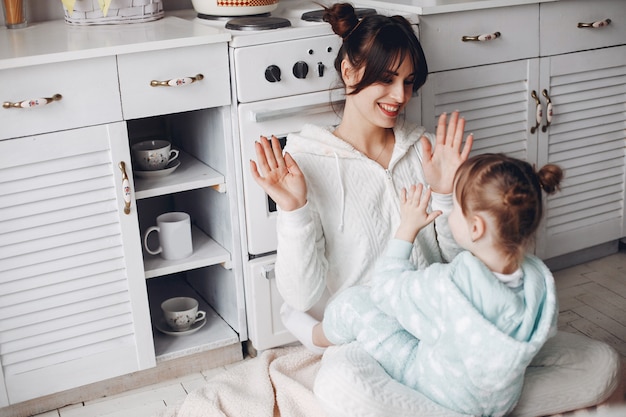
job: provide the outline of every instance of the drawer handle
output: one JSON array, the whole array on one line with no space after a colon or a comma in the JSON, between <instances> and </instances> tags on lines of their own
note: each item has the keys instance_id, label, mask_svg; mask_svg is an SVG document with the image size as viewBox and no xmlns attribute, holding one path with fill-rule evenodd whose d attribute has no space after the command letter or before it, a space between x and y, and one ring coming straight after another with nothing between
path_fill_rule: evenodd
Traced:
<instances>
[{"instance_id":1,"label":"drawer handle","mask_svg":"<svg viewBox=\"0 0 626 417\"><path fill-rule=\"evenodd\" d=\"M3 102L3 108L7 109L14 108L31 108L46 105L54 101L59 101L63 98L61 94L55 94L51 97L45 98L39 98L21 101L21 102Z\"/></svg>"},{"instance_id":2,"label":"drawer handle","mask_svg":"<svg viewBox=\"0 0 626 417\"><path fill-rule=\"evenodd\" d=\"M611 23L611 19L604 19L606 20L595 21L597 22L587 23L579 22L577 26L579 28L600 28L608 26Z\"/></svg>"},{"instance_id":3,"label":"drawer handle","mask_svg":"<svg viewBox=\"0 0 626 417\"><path fill-rule=\"evenodd\" d=\"M531 94L531 98L535 99L536 105L536 122L535 126L531 127L530 132L534 134L541 123L541 122L543 114L542 106L539 98L537 95L536 91L533 90Z\"/></svg>"},{"instance_id":4,"label":"drawer handle","mask_svg":"<svg viewBox=\"0 0 626 417\"><path fill-rule=\"evenodd\" d=\"M553 107L550 96L549 96L548 92L545 88L542 92L542 95L546 98L547 102L546 111L546 123L542 128L542 132L546 132L548 127L550 126L553 118Z\"/></svg>"},{"instance_id":5,"label":"drawer handle","mask_svg":"<svg viewBox=\"0 0 626 417\"><path fill-rule=\"evenodd\" d=\"M462 36L461 40L464 42L472 41L473 42L481 42L490 41L500 37L502 33L498 32L495 32L491 34L485 34L474 36Z\"/></svg>"},{"instance_id":6,"label":"drawer handle","mask_svg":"<svg viewBox=\"0 0 626 417\"><path fill-rule=\"evenodd\" d=\"M124 202L124 213L128 215L129 213L130 215L131 195L130 184L128 176L127 176L125 163L126 162L122 161L119 163L119 167L122 173L122 190Z\"/></svg>"},{"instance_id":7,"label":"drawer handle","mask_svg":"<svg viewBox=\"0 0 626 417\"><path fill-rule=\"evenodd\" d=\"M176 87L185 86L201 80L205 77L201 74L198 74L194 77L186 77L174 79L163 81L152 80L149 84L153 87L157 87L161 86L166 87Z\"/></svg>"}]
</instances>

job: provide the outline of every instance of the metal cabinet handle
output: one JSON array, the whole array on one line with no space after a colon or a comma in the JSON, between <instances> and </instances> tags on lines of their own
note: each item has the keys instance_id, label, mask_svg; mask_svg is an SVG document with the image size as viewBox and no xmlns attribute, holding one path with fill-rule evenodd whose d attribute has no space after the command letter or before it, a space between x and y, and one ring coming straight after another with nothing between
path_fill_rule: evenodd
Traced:
<instances>
[{"instance_id":1,"label":"metal cabinet handle","mask_svg":"<svg viewBox=\"0 0 626 417\"><path fill-rule=\"evenodd\" d=\"M542 94L546 99L547 106L546 107L546 123L542 128L542 132L546 132L552 121L553 115L553 107L550 96L549 96L548 92L545 88L542 92Z\"/></svg>"},{"instance_id":2,"label":"metal cabinet handle","mask_svg":"<svg viewBox=\"0 0 626 417\"><path fill-rule=\"evenodd\" d=\"M198 74L194 77L187 77L172 79L164 81L153 80L150 82L150 86L155 87L163 86L164 87L176 87L185 86L201 80L205 77L201 74Z\"/></svg>"},{"instance_id":3,"label":"metal cabinet handle","mask_svg":"<svg viewBox=\"0 0 626 417\"><path fill-rule=\"evenodd\" d=\"M500 37L502 33L498 32L496 32L489 34L485 34L473 36L462 36L461 40L464 42L473 41L477 42L481 42L490 41Z\"/></svg>"},{"instance_id":4,"label":"metal cabinet handle","mask_svg":"<svg viewBox=\"0 0 626 417\"><path fill-rule=\"evenodd\" d=\"M41 106L46 105L54 101L59 101L63 98L61 94L55 94L51 97L38 98L16 102L3 102L3 108L7 109L14 108L29 108Z\"/></svg>"},{"instance_id":5,"label":"metal cabinet handle","mask_svg":"<svg viewBox=\"0 0 626 417\"><path fill-rule=\"evenodd\" d=\"M131 196L131 192L129 179L127 175L126 170L125 162L121 161L119 164L119 167L122 173L122 189L123 197L125 205L124 206L124 214L130 214Z\"/></svg>"},{"instance_id":6,"label":"metal cabinet handle","mask_svg":"<svg viewBox=\"0 0 626 417\"><path fill-rule=\"evenodd\" d=\"M535 126L531 127L530 131L531 133L535 133L540 124L543 117L543 111L541 103L539 98L537 95L536 91L532 90L531 97L535 100L536 104L536 122Z\"/></svg>"},{"instance_id":7,"label":"metal cabinet handle","mask_svg":"<svg viewBox=\"0 0 626 417\"><path fill-rule=\"evenodd\" d=\"M608 26L611 22L611 19L603 19L605 20L595 21L597 22L587 23L579 22L577 26L579 28L600 28Z\"/></svg>"}]
</instances>

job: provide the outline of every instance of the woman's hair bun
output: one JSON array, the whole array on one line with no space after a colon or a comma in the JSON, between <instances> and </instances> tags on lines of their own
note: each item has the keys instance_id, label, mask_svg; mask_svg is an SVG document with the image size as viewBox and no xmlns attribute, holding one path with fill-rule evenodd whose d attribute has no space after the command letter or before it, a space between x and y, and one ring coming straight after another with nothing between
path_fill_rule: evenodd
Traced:
<instances>
[{"instance_id":1,"label":"woman's hair bun","mask_svg":"<svg viewBox=\"0 0 626 417\"><path fill-rule=\"evenodd\" d=\"M336 3L329 7L324 6L323 20L331 25L333 32L343 38L347 37L357 25L359 21L353 6L348 3Z\"/></svg>"}]
</instances>

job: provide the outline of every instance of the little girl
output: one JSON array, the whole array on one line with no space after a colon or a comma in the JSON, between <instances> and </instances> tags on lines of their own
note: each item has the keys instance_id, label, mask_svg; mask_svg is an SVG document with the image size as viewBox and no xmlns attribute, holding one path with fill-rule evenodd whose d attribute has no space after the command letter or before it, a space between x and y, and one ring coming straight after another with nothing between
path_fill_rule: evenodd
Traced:
<instances>
[{"instance_id":1,"label":"little girl","mask_svg":"<svg viewBox=\"0 0 626 417\"><path fill-rule=\"evenodd\" d=\"M521 394L525 369L543 345L556 331L557 306L553 276L541 260L525 252L542 218L542 189L548 193L555 192L564 174L557 165L546 165L537 172L526 162L499 154L483 154L470 158L460 166L455 176L452 209L448 222L455 240L465 250L448 264L434 264L421 271L408 261L412 245L418 233L441 213L427 211L431 190L423 192L422 185L413 186L401 196L401 223L383 258L378 264L370 287L360 286L346 289L327 306L323 322L314 329L314 342L321 346L357 341L396 380L422 393L436 403L462 414L499 416L509 413L515 406Z\"/></svg>"}]
</instances>

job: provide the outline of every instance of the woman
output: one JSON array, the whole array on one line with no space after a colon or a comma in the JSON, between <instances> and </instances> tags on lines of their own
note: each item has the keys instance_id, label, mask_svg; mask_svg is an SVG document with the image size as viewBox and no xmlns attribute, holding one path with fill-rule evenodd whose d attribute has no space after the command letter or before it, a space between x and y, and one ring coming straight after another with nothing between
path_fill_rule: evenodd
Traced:
<instances>
[{"instance_id":1,"label":"woman","mask_svg":"<svg viewBox=\"0 0 626 417\"><path fill-rule=\"evenodd\" d=\"M325 19L344 41L334 64L345 86L346 98L342 121L337 127L304 126L301 133L289 135L284 157L277 139L270 142L264 137L255 145L258 163L250 161L253 178L278 205L276 277L278 288L285 301L281 313L285 326L310 350L321 353L325 350L312 342L313 327L318 323L327 299L354 285L368 283L375 264L400 222L399 192L413 184L424 184L432 190L431 209L443 212L434 222L419 232L409 259L420 270L434 263L450 261L459 251L446 222L452 207L452 187L455 171L469 155L473 139L470 134L463 145L465 121L455 113L440 116L435 138L422 128L406 123L400 115L414 93L424 84L428 71L422 50L408 22L400 17L368 16L359 21L350 5L336 4L326 10ZM543 415L593 405L608 397L617 384L618 355L606 345L582 337L560 334L548 341L531 366L516 415ZM372 387L370 374L363 374L363 361L374 360L362 352L338 347L324 357L316 383L316 392L326 404L335 406L336 415L350 415L361 404L361 415L415 415L414 411L432 409L432 402L416 396L416 392L393 382L376 362L367 365L387 389L350 390L355 381L363 381L362 388ZM400 397L400 405L390 414L389 400Z\"/></svg>"},{"instance_id":2,"label":"woman","mask_svg":"<svg viewBox=\"0 0 626 417\"><path fill-rule=\"evenodd\" d=\"M446 131L447 115L440 116L436 139L425 133L423 128L403 122L400 115L412 96L425 82L428 72L423 52L410 24L402 17L371 16L358 22L351 5L338 4L326 10L325 18L344 40L334 65L346 86L346 100L341 123L335 127L304 126L301 133L288 135L285 158L275 137L272 144L264 137L256 144L259 165L251 161L252 176L276 202L279 209L277 224L278 240L276 271L278 289L286 304L281 311L286 327L308 347L316 350L311 341L312 327L318 321L300 312L310 310L316 303L325 304L325 290L331 296L351 286L368 282L374 264L399 222L398 192L414 183L429 184L433 193L433 207L445 213L434 224L424 229L418 237L411 259L421 268L433 263L452 260L458 249L447 226L447 214L451 208L452 179L457 167L469 156L472 140L471 134L463 145L464 120L453 112Z\"/></svg>"}]
</instances>

